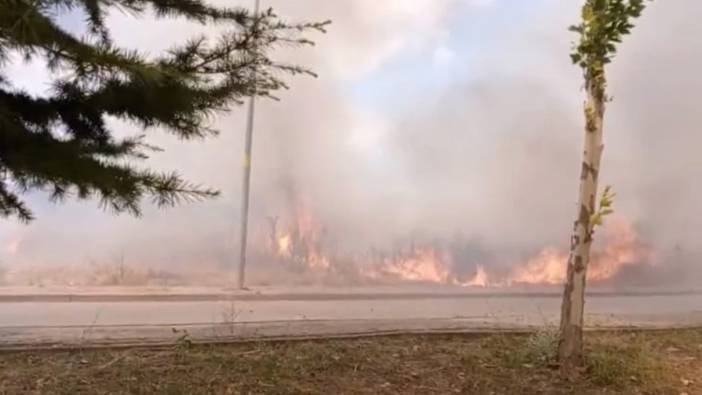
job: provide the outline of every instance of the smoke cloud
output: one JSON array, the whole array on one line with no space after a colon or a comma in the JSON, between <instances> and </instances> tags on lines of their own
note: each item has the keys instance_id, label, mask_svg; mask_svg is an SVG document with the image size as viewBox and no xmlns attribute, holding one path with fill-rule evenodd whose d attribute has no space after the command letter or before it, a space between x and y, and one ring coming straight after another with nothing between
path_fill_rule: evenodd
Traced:
<instances>
[{"instance_id":1,"label":"smoke cloud","mask_svg":"<svg viewBox=\"0 0 702 395\"><path fill-rule=\"evenodd\" d=\"M569 62L568 54L573 36L565 29L579 17L579 2L540 0L523 4L506 0L274 1L266 2L289 20L334 20L327 35L316 37L316 47L280 50L277 57L313 68L320 78L295 78L278 101L259 101L255 128L252 195L252 243L265 243L270 217L288 218L301 205L322 225L330 246L357 254L372 248L390 250L404 242L443 243L456 252L458 271L471 272L477 264L500 267L524 260L548 246L565 249L575 212L582 133L581 72ZM623 274L630 282L666 286L698 286L701 271L698 261L702 254L697 230L702 228L702 181L699 177L702 115L697 109L697 97L702 90L702 29L695 18L702 10L699 1L683 0L675 2L652 2L611 66L609 90L614 98L607 111L602 181L615 189L617 215L627 219L655 252L655 267L635 270L629 266ZM191 180L222 190L221 199L164 210L148 207L143 218L117 217L101 212L94 201L49 205L41 193L28 197L39 219L28 226L5 221L0 237L0 259L5 267L38 264L61 265L126 260L130 265L164 267L207 263L226 268L236 266L244 121L243 107L212 119L221 136L207 141L182 143L160 131L151 132L150 141L166 149L144 163L160 169L178 169ZM109 18L119 43L155 53L204 29L181 21L143 22L116 13ZM44 72L38 66L14 64L17 83L40 93L45 87L36 82ZM114 123L127 133L137 132L133 126Z\"/></svg>"}]
</instances>

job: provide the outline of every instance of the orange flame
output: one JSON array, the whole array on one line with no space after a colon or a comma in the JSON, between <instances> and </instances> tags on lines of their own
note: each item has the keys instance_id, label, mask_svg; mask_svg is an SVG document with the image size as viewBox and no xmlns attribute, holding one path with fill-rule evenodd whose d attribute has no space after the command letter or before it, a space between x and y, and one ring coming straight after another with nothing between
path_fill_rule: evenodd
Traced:
<instances>
[{"instance_id":1,"label":"orange flame","mask_svg":"<svg viewBox=\"0 0 702 395\"><path fill-rule=\"evenodd\" d=\"M383 265L382 272L389 275L394 276L401 280L423 282L444 283L448 283L451 276L450 270L445 263L445 260L435 249L429 248L418 248L406 257L397 259L389 258L384 260Z\"/></svg>"},{"instance_id":2,"label":"orange flame","mask_svg":"<svg viewBox=\"0 0 702 395\"><path fill-rule=\"evenodd\" d=\"M289 227L290 231L281 235L274 235L276 241L273 246L275 255L281 258L303 264L312 269L321 269L328 270L331 266L331 260L321 252L321 243L322 227L317 223L306 209L300 205L295 210L293 224Z\"/></svg>"},{"instance_id":3,"label":"orange flame","mask_svg":"<svg viewBox=\"0 0 702 395\"><path fill-rule=\"evenodd\" d=\"M603 241L605 246L603 250L593 249L590 265L588 269L588 281L595 282L604 282L612 279L626 266L646 264L652 262L652 251L642 243L632 224L620 218L614 218L606 228ZM518 266L506 281L507 285L518 284L562 284L566 277L568 254L552 248L546 248L522 266Z\"/></svg>"},{"instance_id":4,"label":"orange flame","mask_svg":"<svg viewBox=\"0 0 702 395\"><path fill-rule=\"evenodd\" d=\"M363 278L378 280L388 279L403 281L458 285L469 287L501 287L517 285L553 285L562 284L566 277L568 252L554 247L544 248L536 255L517 265L506 275L496 275L481 265L477 265L475 274L471 278L458 277L454 271L454 263L450 254L441 249L426 246L418 247L413 246L408 250L404 250L392 256L369 261L368 256L352 260L358 264L358 270ZM652 253L642 242L631 224L620 218L612 218L603 232L603 240L595 244L588 271L588 280L594 282L605 282L617 276L625 266L648 264L652 261ZM322 240L323 228L302 205L295 209L293 221L287 232L275 236L273 249L276 256L303 265L311 270L329 270L333 265L334 260L324 253ZM605 246L598 249L599 244Z\"/></svg>"},{"instance_id":5,"label":"orange flame","mask_svg":"<svg viewBox=\"0 0 702 395\"><path fill-rule=\"evenodd\" d=\"M311 252L307 258L307 263L311 269L317 269L328 270L331 266L331 262L329 258L317 252Z\"/></svg>"},{"instance_id":6,"label":"orange flame","mask_svg":"<svg viewBox=\"0 0 702 395\"><path fill-rule=\"evenodd\" d=\"M468 287L501 287L519 284L532 285L553 285L562 284L566 277L568 253L548 246L524 263L518 265L505 277L494 278L490 276L484 266L479 265L474 276L468 280L460 281L452 274L450 260L435 250L428 248L419 249L417 254L403 260L386 261L381 271L392 274L404 280L430 282L448 284L456 284ZM627 266L651 264L653 252L641 242L640 238L631 224L620 218L614 218L605 230L603 243L605 248L593 250L591 262L588 273L588 280L592 282L605 282L612 279Z\"/></svg>"},{"instance_id":7,"label":"orange flame","mask_svg":"<svg viewBox=\"0 0 702 395\"><path fill-rule=\"evenodd\" d=\"M507 285L518 284L540 284L544 285L553 284L559 284L564 281L566 274L568 255L553 248L546 248L536 256L530 259L523 265L516 267L505 282Z\"/></svg>"},{"instance_id":8,"label":"orange flame","mask_svg":"<svg viewBox=\"0 0 702 395\"><path fill-rule=\"evenodd\" d=\"M477 265L476 273L473 278L467 281L460 284L461 286L468 287L480 287L484 288L490 286L490 280L488 275L485 269L482 265Z\"/></svg>"},{"instance_id":9,"label":"orange flame","mask_svg":"<svg viewBox=\"0 0 702 395\"><path fill-rule=\"evenodd\" d=\"M653 251L647 246L642 243L639 236L636 232L631 224L621 219L613 220L606 230L605 236L606 240L605 248L601 251L594 251L592 258L593 264L588 272L588 279L592 281L603 281L611 279L619 273L624 267L629 266L645 264L653 262Z\"/></svg>"},{"instance_id":10,"label":"orange flame","mask_svg":"<svg viewBox=\"0 0 702 395\"><path fill-rule=\"evenodd\" d=\"M279 237L277 241L277 255L284 257L290 257L292 254L291 247L292 249L292 240L290 235L286 233L286 235Z\"/></svg>"}]
</instances>

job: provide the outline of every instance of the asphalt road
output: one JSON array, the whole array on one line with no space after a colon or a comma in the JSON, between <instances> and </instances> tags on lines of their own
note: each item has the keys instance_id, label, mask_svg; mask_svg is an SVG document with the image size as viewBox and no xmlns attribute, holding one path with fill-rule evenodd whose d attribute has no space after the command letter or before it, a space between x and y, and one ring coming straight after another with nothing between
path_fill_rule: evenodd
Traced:
<instances>
[{"instance_id":1,"label":"asphalt road","mask_svg":"<svg viewBox=\"0 0 702 395\"><path fill-rule=\"evenodd\" d=\"M354 297L354 293L333 293L326 297L324 292L317 292L312 295L306 293L280 294L275 297L244 297L192 299L177 299L165 301L99 298L68 302L61 298L51 302L28 299L0 301L0 348L35 346L39 347L150 344L169 344L184 333L172 331L185 329L194 341L226 341L264 338L321 337L406 332L474 331L507 329L520 330L557 323L561 299L555 294L520 295L505 293L462 294L400 293L376 292ZM618 327L643 327L648 328L702 326L702 294L657 293L652 295L603 293L587 299L587 320L589 328Z\"/></svg>"}]
</instances>

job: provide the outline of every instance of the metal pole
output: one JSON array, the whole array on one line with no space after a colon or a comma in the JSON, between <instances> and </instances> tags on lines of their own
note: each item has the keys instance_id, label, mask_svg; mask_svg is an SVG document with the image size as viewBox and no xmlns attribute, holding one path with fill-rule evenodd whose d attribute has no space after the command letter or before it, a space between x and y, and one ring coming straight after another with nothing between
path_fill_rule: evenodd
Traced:
<instances>
[{"instance_id":1,"label":"metal pole","mask_svg":"<svg viewBox=\"0 0 702 395\"><path fill-rule=\"evenodd\" d=\"M241 211L240 252L239 261L238 284L238 289L245 289L245 272L247 256L248 224L250 193L251 170L254 118L255 108L255 94L250 97L248 111L245 144L245 149L243 161L243 191ZM260 8L260 0L256 0L255 3L254 15L258 16Z\"/></svg>"}]
</instances>

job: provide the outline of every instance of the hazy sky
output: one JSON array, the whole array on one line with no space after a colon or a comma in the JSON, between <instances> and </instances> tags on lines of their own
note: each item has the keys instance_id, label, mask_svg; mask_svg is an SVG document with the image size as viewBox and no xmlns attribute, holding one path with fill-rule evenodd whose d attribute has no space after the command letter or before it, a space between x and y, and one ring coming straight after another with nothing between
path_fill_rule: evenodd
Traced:
<instances>
[{"instance_id":1,"label":"hazy sky","mask_svg":"<svg viewBox=\"0 0 702 395\"><path fill-rule=\"evenodd\" d=\"M252 221L254 232L265 231L265 216L284 215L291 186L332 233L352 246L380 245L411 234L447 239L458 233L477 240L495 253L528 254L547 245L565 246L575 211L582 132L581 72L568 61L572 36L566 28L578 19L581 1L545 0L277 0L264 2L292 21L333 19L327 35L315 37L316 47L281 51L275 56L313 68L320 78L295 77L279 102L259 102L254 144ZM610 93L615 97L607 112L603 182L615 186L618 213L632 221L648 241L662 251L689 251L693 260L702 249L696 246L702 219L701 167L698 98L702 82L702 28L696 23L702 4L695 0L654 1L623 46L610 72ZM193 181L223 190L221 199L164 210L147 208L141 220L100 211L95 202L48 204L41 193L27 197L38 219L26 227L7 220L0 231L0 259L3 263L111 261L124 251L128 261L150 263L213 261L226 263L236 245L239 215L244 107L212 120L222 136L203 142L182 143L158 131L150 131L149 140L167 149L144 164L166 170L177 169ZM208 29L177 21L141 21L116 13L108 20L119 43L153 53ZM39 94L48 88L41 64L10 64L12 81ZM65 16L65 25L80 30L80 16ZM115 123L121 133L135 133L134 126Z\"/></svg>"}]
</instances>

